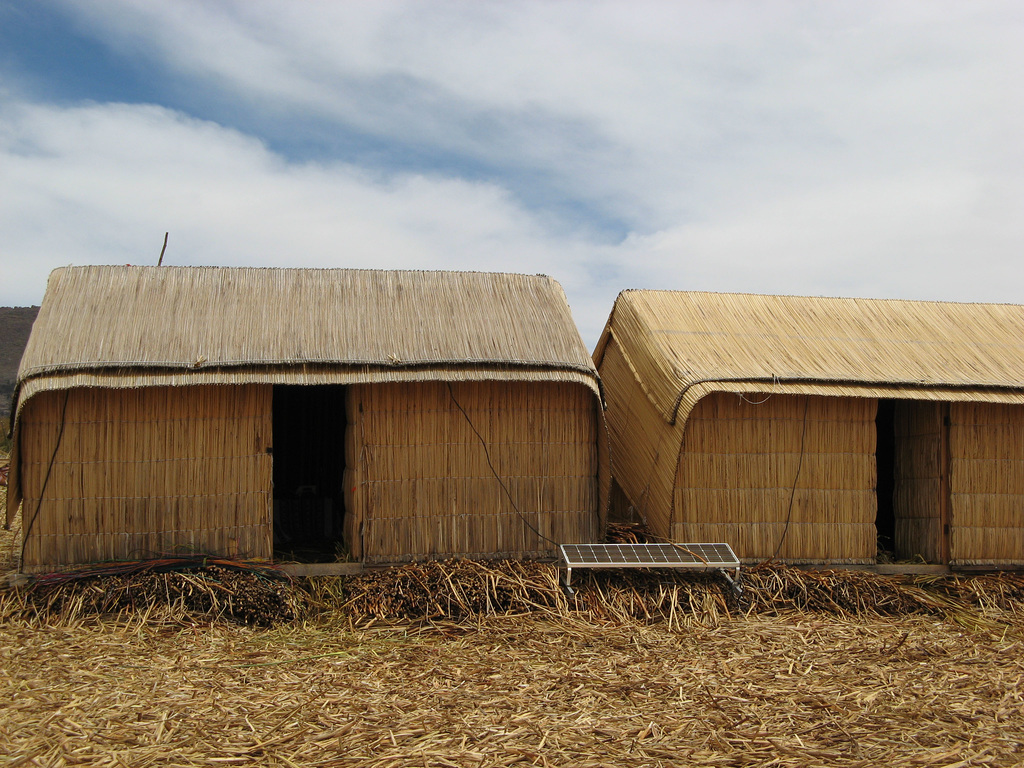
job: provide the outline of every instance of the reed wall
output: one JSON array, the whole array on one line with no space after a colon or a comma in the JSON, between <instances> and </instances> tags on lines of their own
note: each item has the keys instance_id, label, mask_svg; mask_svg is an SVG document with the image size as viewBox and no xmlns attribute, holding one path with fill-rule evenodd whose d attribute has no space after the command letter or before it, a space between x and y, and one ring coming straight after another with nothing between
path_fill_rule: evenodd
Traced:
<instances>
[{"instance_id":1,"label":"reed wall","mask_svg":"<svg viewBox=\"0 0 1024 768\"><path fill-rule=\"evenodd\" d=\"M616 338L612 336L607 341L600 364L600 372L607 395L606 417L609 431L612 474L637 514L653 534L668 539L671 534L670 529L673 485L683 425L669 425L655 407L643 388L637 375Z\"/></svg>"},{"instance_id":2,"label":"reed wall","mask_svg":"<svg viewBox=\"0 0 1024 768\"><path fill-rule=\"evenodd\" d=\"M490 558L530 558L555 556L556 543L597 542L601 528L598 443L599 416L597 402L589 388L567 383L424 382L350 386L348 391L346 457L346 532L351 552L366 562L394 562L455 556Z\"/></svg>"},{"instance_id":3,"label":"reed wall","mask_svg":"<svg viewBox=\"0 0 1024 768\"><path fill-rule=\"evenodd\" d=\"M868 563L876 560L875 417L878 401L871 399L719 393L701 399L687 420L675 482L672 539L677 541L730 543L737 555L746 562L777 558L794 563Z\"/></svg>"},{"instance_id":4,"label":"reed wall","mask_svg":"<svg viewBox=\"0 0 1024 768\"><path fill-rule=\"evenodd\" d=\"M271 557L271 458L266 449L271 443L271 386L264 385L125 389L80 389L41 393L25 404L20 435L25 543L23 569L28 572L113 559L131 559L180 550L260 557Z\"/></svg>"},{"instance_id":5,"label":"reed wall","mask_svg":"<svg viewBox=\"0 0 1024 768\"><path fill-rule=\"evenodd\" d=\"M366 455L363 449L363 410L357 390L363 389L363 385L350 385L345 392L345 412L346 428L344 440L343 503L344 508L343 527L344 541L351 557L359 562L363 560L362 531L367 511L367 489L364 482Z\"/></svg>"},{"instance_id":6,"label":"reed wall","mask_svg":"<svg viewBox=\"0 0 1024 768\"><path fill-rule=\"evenodd\" d=\"M979 403L953 403L950 407L950 557L952 563L963 565L997 565L1024 564L1024 407L1010 405Z\"/></svg>"},{"instance_id":7,"label":"reed wall","mask_svg":"<svg viewBox=\"0 0 1024 768\"><path fill-rule=\"evenodd\" d=\"M895 438L893 510L894 514L894 544L897 559L906 560L924 559L928 563L943 563L946 557L943 539L942 498L948 464L942 460L943 412L948 406L940 402L900 401L895 404L893 425Z\"/></svg>"}]
</instances>

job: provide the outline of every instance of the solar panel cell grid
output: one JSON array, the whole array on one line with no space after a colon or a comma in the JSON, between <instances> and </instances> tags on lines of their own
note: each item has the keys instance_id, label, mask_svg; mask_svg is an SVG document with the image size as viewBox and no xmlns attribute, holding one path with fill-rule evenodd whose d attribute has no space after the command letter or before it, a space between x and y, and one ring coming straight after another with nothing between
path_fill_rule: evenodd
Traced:
<instances>
[{"instance_id":1,"label":"solar panel cell grid","mask_svg":"<svg viewBox=\"0 0 1024 768\"><path fill-rule=\"evenodd\" d=\"M711 544L703 543L697 544L693 543L679 544L608 544L586 545L562 545L561 549L566 565L570 567L688 567L692 569L719 568L739 568L739 562L728 544L720 543Z\"/></svg>"}]
</instances>

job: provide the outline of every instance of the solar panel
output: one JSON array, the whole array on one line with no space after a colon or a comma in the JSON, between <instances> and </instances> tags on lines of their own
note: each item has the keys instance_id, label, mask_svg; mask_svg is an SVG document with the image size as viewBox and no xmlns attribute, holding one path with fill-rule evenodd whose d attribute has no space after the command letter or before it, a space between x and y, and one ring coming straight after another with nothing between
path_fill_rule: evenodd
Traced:
<instances>
[{"instance_id":1,"label":"solar panel","mask_svg":"<svg viewBox=\"0 0 1024 768\"><path fill-rule=\"evenodd\" d=\"M659 544L564 544L559 546L567 570L566 587L570 585L572 568L679 568L697 571L736 569L740 569L740 562L728 543L663 543Z\"/></svg>"}]
</instances>

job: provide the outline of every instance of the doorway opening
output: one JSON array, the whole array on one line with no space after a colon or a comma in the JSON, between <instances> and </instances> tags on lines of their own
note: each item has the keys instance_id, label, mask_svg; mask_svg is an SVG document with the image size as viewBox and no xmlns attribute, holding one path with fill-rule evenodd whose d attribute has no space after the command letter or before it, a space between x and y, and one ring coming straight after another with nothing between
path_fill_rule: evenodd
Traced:
<instances>
[{"instance_id":1,"label":"doorway opening","mask_svg":"<svg viewBox=\"0 0 1024 768\"><path fill-rule=\"evenodd\" d=\"M896 555L896 518L894 494L896 487L896 433L895 424L896 402L892 400L879 399L876 420L876 486L877 512L876 516L877 550L877 558L879 562L892 562Z\"/></svg>"},{"instance_id":2,"label":"doorway opening","mask_svg":"<svg viewBox=\"0 0 1024 768\"><path fill-rule=\"evenodd\" d=\"M344 553L343 524L345 510L343 487L345 429L345 389L343 385L274 385L273 390L273 530L275 558L301 562L329 562L337 560Z\"/></svg>"}]
</instances>

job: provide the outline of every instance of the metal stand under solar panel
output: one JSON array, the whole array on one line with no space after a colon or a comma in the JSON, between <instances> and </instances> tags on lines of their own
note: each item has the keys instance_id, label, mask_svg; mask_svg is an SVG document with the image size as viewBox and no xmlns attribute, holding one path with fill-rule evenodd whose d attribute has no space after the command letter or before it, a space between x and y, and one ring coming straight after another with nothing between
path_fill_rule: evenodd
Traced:
<instances>
[{"instance_id":1,"label":"metal stand under solar panel","mask_svg":"<svg viewBox=\"0 0 1024 768\"><path fill-rule=\"evenodd\" d=\"M571 594L572 568L672 568L696 571L719 571L739 595L742 591L740 580L740 562L728 543L664 543L660 544L564 544L560 546L566 570L564 585ZM734 572L730 577L729 570Z\"/></svg>"}]
</instances>

